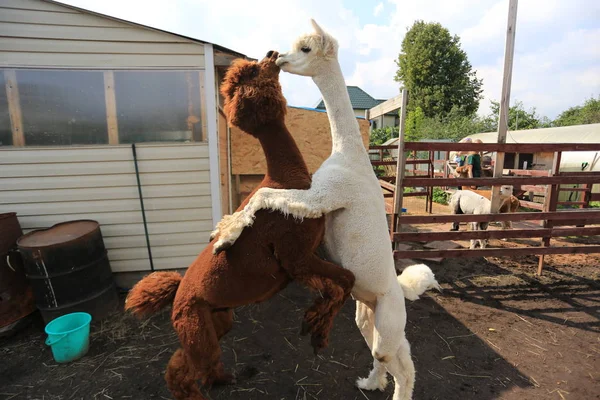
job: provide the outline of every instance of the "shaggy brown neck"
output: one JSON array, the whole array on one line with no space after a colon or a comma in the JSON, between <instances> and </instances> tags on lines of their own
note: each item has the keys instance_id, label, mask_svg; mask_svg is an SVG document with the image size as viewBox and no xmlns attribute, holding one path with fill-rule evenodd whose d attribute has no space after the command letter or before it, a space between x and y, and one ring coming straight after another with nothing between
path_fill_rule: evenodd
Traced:
<instances>
[{"instance_id":1,"label":"shaggy brown neck","mask_svg":"<svg viewBox=\"0 0 600 400\"><path fill-rule=\"evenodd\" d=\"M258 138L265 154L267 163L267 177L274 183L280 184L283 188L298 189L307 189L310 185L310 175L305 162L297 145L283 121L266 125L254 135Z\"/></svg>"}]
</instances>

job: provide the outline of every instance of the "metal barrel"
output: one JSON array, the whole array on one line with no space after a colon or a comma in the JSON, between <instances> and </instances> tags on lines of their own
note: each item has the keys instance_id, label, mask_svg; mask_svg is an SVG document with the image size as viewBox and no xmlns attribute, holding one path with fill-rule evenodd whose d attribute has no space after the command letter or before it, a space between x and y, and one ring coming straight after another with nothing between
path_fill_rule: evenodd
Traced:
<instances>
[{"instance_id":1,"label":"metal barrel","mask_svg":"<svg viewBox=\"0 0 600 400\"><path fill-rule=\"evenodd\" d=\"M73 312L87 312L95 319L101 319L114 311L118 304L118 295L100 228L99 223L93 220L76 220L57 224L47 229L33 231L21 237L16 243L23 258L27 278L32 285L37 307L46 323L62 315Z\"/></svg>"},{"instance_id":2,"label":"metal barrel","mask_svg":"<svg viewBox=\"0 0 600 400\"><path fill-rule=\"evenodd\" d=\"M16 243L22 232L16 213L0 213L0 336L13 333L20 321L26 317L36 311L32 289L27 281L21 258L16 251Z\"/></svg>"}]
</instances>

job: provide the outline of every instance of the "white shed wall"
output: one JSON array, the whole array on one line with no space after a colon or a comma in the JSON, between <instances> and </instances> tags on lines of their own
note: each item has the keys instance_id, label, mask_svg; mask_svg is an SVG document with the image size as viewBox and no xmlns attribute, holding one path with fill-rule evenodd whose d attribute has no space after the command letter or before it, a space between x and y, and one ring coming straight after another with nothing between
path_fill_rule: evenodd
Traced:
<instances>
[{"instance_id":1,"label":"white shed wall","mask_svg":"<svg viewBox=\"0 0 600 400\"><path fill-rule=\"evenodd\" d=\"M94 219L100 223L113 272L144 271L150 268L131 146L123 146L52 148L42 147L0 148L0 212L16 212L24 231L49 227L56 223L78 219ZM155 269L186 268L205 247L212 229L212 212L208 144L137 145L138 164Z\"/></svg>"},{"instance_id":2,"label":"white shed wall","mask_svg":"<svg viewBox=\"0 0 600 400\"><path fill-rule=\"evenodd\" d=\"M204 68L204 45L191 40L87 13L81 12L72 8L38 0L0 0L0 66L22 67L85 68Z\"/></svg>"}]
</instances>

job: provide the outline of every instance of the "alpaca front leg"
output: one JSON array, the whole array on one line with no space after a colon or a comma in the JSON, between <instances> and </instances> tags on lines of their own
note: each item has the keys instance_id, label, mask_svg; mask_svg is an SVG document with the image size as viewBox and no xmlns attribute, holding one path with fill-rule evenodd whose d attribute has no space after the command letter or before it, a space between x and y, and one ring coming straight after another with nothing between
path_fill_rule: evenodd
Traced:
<instances>
[{"instance_id":1,"label":"alpaca front leg","mask_svg":"<svg viewBox=\"0 0 600 400\"><path fill-rule=\"evenodd\" d=\"M301 220L305 218L318 218L329 212L342 208L346 205L347 197L335 195L314 187L307 190L261 188L254 194L244 209L235 213L224 223L225 227L213 231L213 235L219 234L219 238L213 246L213 254L216 254L232 246L242 233L243 229L251 225L255 217L255 213L262 209L269 209L281 212L287 216L290 215L295 218Z\"/></svg>"},{"instance_id":2,"label":"alpaca front leg","mask_svg":"<svg viewBox=\"0 0 600 400\"><path fill-rule=\"evenodd\" d=\"M471 239L470 242L470 249L475 249L478 241L478 239ZM472 222L471 225L471 230L473 231L477 231L479 230L479 226L478 223L474 222Z\"/></svg>"},{"instance_id":3,"label":"alpaca front leg","mask_svg":"<svg viewBox=\"0 0 600 400\"><path fill-rule=\"evenodd\" d=\"M311 341L315 354L321 349L327 346L329 333L333 325L333 320L351 293L355 280L353 273L329 262L320 259L314 255L309 260L292 263L283 262L284 268L297 280L320 294L312 306L306 311L302 326L301 335L311 334Z\"/></svg>"}]
</instances>

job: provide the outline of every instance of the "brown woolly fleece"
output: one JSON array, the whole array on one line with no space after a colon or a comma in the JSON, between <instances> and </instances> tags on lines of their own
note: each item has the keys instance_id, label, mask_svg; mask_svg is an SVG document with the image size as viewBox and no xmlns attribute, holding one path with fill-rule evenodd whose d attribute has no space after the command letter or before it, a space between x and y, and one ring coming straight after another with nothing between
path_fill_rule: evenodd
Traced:
<instances>
[{"instance_id":1,"label":"brown woolly fleece","mask_svg":"<svg viewBox=\"0 0 600 400\"><path fill-rule=\"evenodd\" d=\"M257 213L253 226L244 230L234 246L216 255L212 254L214 239L189 267L184 277L172 272L156 272L144 278L130 291L125 308L139 316L151 314L173 301L172 322L182 345L171 358L165 376L169 389L176 400L205 400L196 382L199 378L206 387L216 383L231 383L233 376L225 372L222 362L219 341L232 327L232 309L239 306L265 301L281 290L293 279L320 293L314 304L306 311L302 327L303 334L311 333L311 342L316 352L327 345L329 333L335 316L349 296L354 284L354 276L351 272L317 257L315 253L324 236L324 218L298 220L265 210ZM286 102L279 83L279 68L275 63L278 53L270 51L260 63L237 59L227 72L221 87L221 92L225 98L224 110L230 122L259 140L266 155L268 172L259 187L268 187L286 189L308 189L311 184L311 177L301 154L285 124ZM242 210L247 203L247 198L237 210Z\"/></svg>"}]
</instances>

